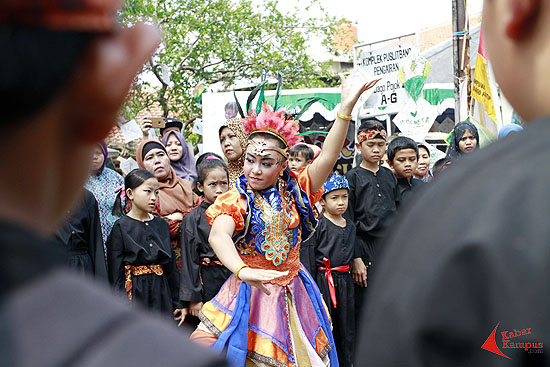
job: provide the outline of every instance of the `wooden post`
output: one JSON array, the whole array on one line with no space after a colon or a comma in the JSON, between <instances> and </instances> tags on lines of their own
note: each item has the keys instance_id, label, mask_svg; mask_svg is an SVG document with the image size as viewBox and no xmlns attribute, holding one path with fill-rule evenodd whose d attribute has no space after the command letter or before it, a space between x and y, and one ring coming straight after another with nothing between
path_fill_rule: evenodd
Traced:
<instances>
[{"instance_id":1,"label":"wooden post","mask_svg":"<svg viewBox=\"0 0 550 367\"><path fill-rule=\"evenodd\" d=\"M466 77L469 82L470 72L470 61L469 52L470 54L469 39L462 33L469 28L468 27L465 5L466 0L453 0L452 4L453 38L453 54L455 101L455 124L465 119L468 116L460 116L460 84Z\"/></svg>"}]
</instances>

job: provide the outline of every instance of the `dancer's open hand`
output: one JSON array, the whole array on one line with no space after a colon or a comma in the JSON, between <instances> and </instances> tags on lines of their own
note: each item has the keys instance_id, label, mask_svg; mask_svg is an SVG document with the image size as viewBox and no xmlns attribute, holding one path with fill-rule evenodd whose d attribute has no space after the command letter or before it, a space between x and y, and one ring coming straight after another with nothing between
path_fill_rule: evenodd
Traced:
<instances>
[{"instance_id":1,"label":"dancer's open hand","mask_svg":"<svg viewBox=\"0 0 550 367\"><path fill-rule=\"evenodd\" d=\"M340 73L339 75L341 82L341 107L340 109L342 112L347 114L351 112L354 106L362 93L374 87L381 79L377 79L367 82L363 84L359 83L353 84L350 80L345 78L343 74Z\"/></svg>"},{"instance_id":2,"label":"dancer's open hand","mask_svg":"<svg viewBox=\"0 0 550 367\"><path fill-rule=\"evenodd\" d=\"M254 268L246 267L239 270L239 278L243 281L250 285L258 288L266 294L269 295L272 293L265 287L266 286L262 283L268 281L287 275L289 271L281 272L273 270L260 269Z\"/></svg>"}]
</instances>

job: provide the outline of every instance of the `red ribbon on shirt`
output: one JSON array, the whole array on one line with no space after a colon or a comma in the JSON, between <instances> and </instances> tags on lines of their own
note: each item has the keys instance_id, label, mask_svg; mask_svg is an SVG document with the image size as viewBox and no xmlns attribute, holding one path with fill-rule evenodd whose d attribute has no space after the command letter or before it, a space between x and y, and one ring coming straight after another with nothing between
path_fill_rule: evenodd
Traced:
<instances>
[{"instance_id":1,"label":"red ribbon on shirt","mask_svg":"<svg viewBox=\"0 0 550 367\"><path fill-rule=\"evenodd\" d=\"M337 302L335 293L335 289L334 280L332 275L332 271L344 272L348 272L350 268L349 263L348 265L331 268L330 260L325 257L323 259L324 268L323 266L318 267L318 271L319 270L325 271L325 277L328 281L329 289L331 300L335 308L337 308Z\"/></svg>"}]
</instances>

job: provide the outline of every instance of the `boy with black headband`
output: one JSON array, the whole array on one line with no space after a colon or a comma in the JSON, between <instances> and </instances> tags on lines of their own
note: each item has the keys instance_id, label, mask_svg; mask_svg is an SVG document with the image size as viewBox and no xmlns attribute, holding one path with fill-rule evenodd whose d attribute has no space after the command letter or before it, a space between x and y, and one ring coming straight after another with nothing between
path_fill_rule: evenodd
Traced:
<instances>
[{"instance_id":1,"label":"boy with black headband","mask_svg":"<svg viewBox=\"0 0 550 367\"><path fill-rule=\"evenodd\" d=\"M0 120L0 154L5 160L0 176L0 299L0 366L22 367L27 366L213 366L223 362L195 345L191 347L186 337L172 326L137 310L132 310L120 299L106 289L64 267L65 254L47 240L76 201L89 174L94 148L114 126L131 83L160 42L160 34L155 28L143 25L124 30L116 22L119 0L47 0L2 0L0 4L0 48L4 51L0 60L0 104L3 114Z\"/></svg>"},{"instance_id":2,"label":"boy with black headband","mask_svg":"<svg viewBox=\"0 0 550 367\"><path fill-rule=\"evenodd\" d=\"M350 190L349 203L347 214L357 228L357 249L352 272L353 279L356 286L356 312L360 312L367 283L367 266L372 277L372 267L375 262L379 243L384 234L383 228L386 221L396 210L400 197L396 179L393 173L388 168L378 165L384 155L386 148L386 140L387 134L383 125L376 120L366 120L359 126L356 147L361 153L363 159L360 165L347 172L346 177L349 183Z\"/></svg>"}]
</instances>

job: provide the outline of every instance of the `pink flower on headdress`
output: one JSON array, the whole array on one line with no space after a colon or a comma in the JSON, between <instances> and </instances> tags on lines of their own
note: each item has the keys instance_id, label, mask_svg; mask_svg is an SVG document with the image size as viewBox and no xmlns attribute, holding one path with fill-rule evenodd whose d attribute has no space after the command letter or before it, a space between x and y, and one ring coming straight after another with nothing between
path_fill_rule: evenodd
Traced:
<instances>
[{"instance_id":1,"label":"pink flower on headdress","mask_svg":"<svg viewBox=\"0 0 550 367\"><path fill-rule=\"evenodd\" d=\"M270 130L279 134L288 142L289 147L292 147L299 142L303 140L303 137L297 135L299 132L299 123L295 120L287 119L287 112L284 108L280 108L276 111L266 103L263 103L261 111L256 117L255 112L250 111L249 116L244 119L243 130L248 134L254 131L265 131Z\"/></svg>"}]
</instances>

